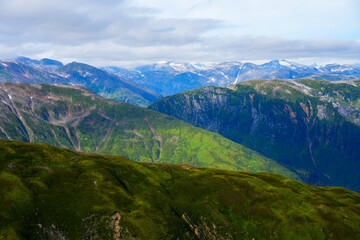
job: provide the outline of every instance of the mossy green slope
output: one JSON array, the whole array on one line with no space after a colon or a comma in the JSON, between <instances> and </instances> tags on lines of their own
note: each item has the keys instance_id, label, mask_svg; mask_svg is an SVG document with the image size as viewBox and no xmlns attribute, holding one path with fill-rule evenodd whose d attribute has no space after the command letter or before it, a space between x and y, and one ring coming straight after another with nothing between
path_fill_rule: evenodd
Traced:
<instances>
[{"instance_id":1,"label":"mossy green slope","mask_svg":"<svg viewBox=\"0 0 360 240\"><path fill-rule=\"evenodd\" d=\"M181 119L196 126L216 132L234 141L252 149L280 163L299 174L304 182L317 185L341 186L360 192L360 166L359 162L360 156L359 148L360 144L360 81L338 82L334 83L326 81L301 79L303 80L256 80L243 82L226 88L214 87L206 87L178 94L164 98L153 104L150 108Z\"/></svg>"},{"instance_id":2,"label":"mossy green slope","mask_svg":"<svg viewBox=\"0 0 360 240\"><path fill-rule=\"evenodd\" d=\"M150 110L111 100L105 99L82 87L17 84L4 83L0 85L0 138L4 139L44 143L86 152L93 152L124 156L137 161L143 161L173 163L185 163L195 166L212 167L235 170L265 171L278 173L295 179L299 179L297 175L271 160L255 152L214 133L192 126L175 118Z\"/></svg>"},{"instance_id":3,"label":"mossy green slope","mask_svg":"<svg viewBox=\"0 0 360 240\"><path fill-rule=\"evenodd\" d=\"M0 140L0 239L148 239L292 239L356 239L360 234L360 194L341 188L314 187L274 174L230 171L204 168L195 168L185 165L179 165L140 163L121 157L79 153L46 145Z\"/></svg>"}]
</instances>

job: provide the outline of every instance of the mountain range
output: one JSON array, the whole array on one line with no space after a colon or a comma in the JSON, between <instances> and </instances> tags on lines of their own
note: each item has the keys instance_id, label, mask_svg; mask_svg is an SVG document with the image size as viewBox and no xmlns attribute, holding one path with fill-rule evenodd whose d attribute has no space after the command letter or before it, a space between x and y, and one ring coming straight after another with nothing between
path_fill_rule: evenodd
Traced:
<instances>
[{"instance_id":1,"label":"mountain range","mask_svg":"<svg viewBox=\"0 0 360 240\"><path fill-rule=\"evenodd\" d=\"M360 81L333 82L317 80L253 80L231 85L227 88L219 87L204 87L163 98L149 107L150 108L181 119L198 127L219 133L223 136L258 152L276 161L299 175L305 182L318 185L342 186L359 191L360 171L360 154L359 150L360 142Z\"/></svg>"},{"instance_id":2,"label":"mountain range","mask_svg":"<svg viewBox=\"0 0 360 240\"><path fill-rule=\"evenodd\" d=\"M88 65L75 62L64 65L59 61L48 59L37 60L21 57L13 61L0 61L0 165L0 239L216 239L356 239L360 234L360 195L343 187L359 192L360 170L360 80L351 80L359 74L358 67L349 65L305 66L285 61L274 61L260 65L249 63L224 63L208 67L200 65L169 63L141 66L133 71L116 68L101 69ZM270 79L276 76L280 78L304 77L344 79L335 82L309 79ZM192 90L161 98L157 91L164 95L185 90ZM315 187L308 184L341 187ZM243 80L260 77L267 80Z\"/></svg>"},{"instance_id":3,"label":"mountain range","mask_svg":"<svg viewBox=\"0 0 360 240\"><path fill-rule=\"evenodd\" d=\"M115 99L122 102L126 102L145 107L165 96L205 86L219 86L223 87L243 81L257 79L298 79L303 78L335 81L360 79L360 66L354 65L328 64L324 66L309 66L284 60L275 60L259 65L247 62L226 62L213 65L168 62L139 66L132 70L119 67L109 67L97 68L86 64L74 62L66 65L57 60L47 59L36 60L24 57L19 57L14 60L4 61L0 64L0 81L10 81L15 82L81 85L105 97Z\"/></svg>"},{"instance_id":4,"label":"mountain range","mask_svg":"<svg viewBox=\"0 0 360 240\"><path fill-rule=\"evenodd\" d=\"M70 85L78 85L83 86L91 90L104 97L115 99L122 102L127 102L141 106L146 106L160 98L160 95L142 86L105 71L89 65L75 62L64 65L60 62L48 59L43 59L39 61L23 57L19 57L14 61L2 61L0 64L0 82L11 82L30 83L34 84L39 83Z\"/></svg>"},{"instance_id":5,"label":"mountain range","mask_svg":"<svg viewBox=\"0 0 360 240\"><path fill-rule=\"evenodd\" d=\"M226 62L213 65L207 67L195 64L169 62L136 67L134 70L130 70L116 67L106 67L104 69L115 74L149 88L165 96L205 86L219 86L223 87L243 81L257 79L295 79L304 78L328 80L353 80L360 79L360 67L355 65L351 65L329 64L325 66L309 66L283 60L274 60L267 63L259 65L247 62Z\"/></svg>"},{"instance_id":6,"label":"mountain range","mask_svg":"<svg viewBox=\"0 0 360 240\"><path fill-rule=\"evenodd\" d=\"M0 140L0 239L70 239L108 239L123 240L194 239L348 239L357 239L360 234L360 194L341 188L314 187L275 174L229 171L216 169L196 168L185 165L138 163L122 157L80 153L47 145Z\"/></svg>"}]
</instances>

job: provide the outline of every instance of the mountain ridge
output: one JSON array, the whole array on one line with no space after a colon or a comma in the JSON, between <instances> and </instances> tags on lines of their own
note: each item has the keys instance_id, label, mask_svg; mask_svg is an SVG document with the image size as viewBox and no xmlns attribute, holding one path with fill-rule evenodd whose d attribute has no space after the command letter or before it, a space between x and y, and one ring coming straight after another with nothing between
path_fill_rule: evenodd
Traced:
<instances>
[{"instance_id":1,"label":"mountain ridge","mask_svg":"<svg viewBox=\"0 0 360 240\"><path fill-rule=\"evenodd\" d=\"M19 58L23 62L15 61L2 61L0 64L0 82L21 82L34 84L39 83L70 85L80 85L88 88L105 97L115 99L122 102L127 102L144 107L157 100L162 96L147 88L100 69L94 67L89 65L75 62L64 65L62 63L49 59L43 59L39 61L26 58Z\"/></svg>"},{"instance_id":2,"label":"mountain ridge","mask_svg":"<svg viewBox=\"0 0 360 240\"><path fill-rule=\"evenodd\" d=\"M300 179L297 175L274 161L214 133L197 128L177 119L155 111L104 98L85 88L77 86L34 85L24 84L0 83L0 116L2 120L0 124L0 139L6 139L33 142L39 142L86 152L94 152L128 157L133 160L142 161L176 163L185 163L197 166L203 166L237 170L267 171L280 173L295 179Z\"/></svg>"},{"instance_id":3,"label":"mountain ridge","mask_svg":"<svg viewBox=\"0 0 360 240\"><path fill-rule=\"evenodd\" d=\"M335 83L316 80L253 80L231 85L227 88L215 87L205 87L165 97L148 107L150 108L181 119L198 127L217 132L233 141L240 143L273 159L299 174L305 182L317 185L331 185L342 186L359 191L357 180L359 168L358 160L360 159L357 149L360 144L360 113L359 99L360 95L360 81L349 81Z\"/></svg>"},{"instance_id":4,"label":"mountain ridge","mask_svg":"<svg viewBox=\"0 0 360 240\"><path fill-rule=\"evenodd\" d=\"M198 67L189 63L183 63L169 62L137 67L133 70L124 69L113 67L105 67L104 69L118 75L138 83L160 93L165 96L170 95L200 87L211 85L225 87L232 84L247 80L262 79L296 79L305 78L331 80L351 80L360 79L360 66L352 65L329 64L321 67L315 66L309 66L284 60L274 60L267 63L257 65L257 64L246 62L226 62L212 65L205 67Z\"/></svg>"}]
</instances>

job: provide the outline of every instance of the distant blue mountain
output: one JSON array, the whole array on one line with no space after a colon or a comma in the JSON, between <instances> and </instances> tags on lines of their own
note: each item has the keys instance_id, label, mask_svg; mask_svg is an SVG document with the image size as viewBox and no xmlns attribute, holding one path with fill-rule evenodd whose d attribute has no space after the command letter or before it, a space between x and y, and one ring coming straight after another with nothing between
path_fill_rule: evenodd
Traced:
<instances>
[{"instance_id":1,"label":"distant blue mountain","mask_svg":"<svg viewBox=\"0 0 360 240\"><path fill-rule=\"evenodd\" d=\"M212 85L215 86L226 86L247 80L260 79L296 79L301 78L320 79L333 81L340 80L349 80L360 79L360 66L356 65L351 65L329 64L323 67L318 67L317 65L309 66L284 60L274 60L267 63L259 65L253 63L229 62L225 62L207 67L203 65L199 64L169 62L142 66L137 67L133 70L129 70L115 67L108 67L104 69L155 91L163 95L171 95L176 93L193 89L199 87Z\"/></svg>"},{"instance_id":2,"label":"distant blue mountain","mask_svg":"<svg viewBox=\"0 0 360 240\"><path fill-rule=\"evenodd\" d=\"M36 60L25 57L17 57L15 60L29 66L37 68L42 70L49 71L56 71L58 68L64 66L62 65L64 64L59 61L51 59L45 58L40 60Z\"/></svg>"},{"instance_id":3,"label":"distant blue mountain","mask_svg":"<svg viewBox=\"0 0 360 240\"><path fill-rule=\"evenodd\" d=\"M145 107L161 98L161 95L143 86L101 69L85 64L75 62L64 65L58 61L50 59L35 60L24 57L20 57L15 60L9 61L0 61L0 82L11 82L36 84L40 83L49 84L74 85L79 85L89 89L102 96L107 98L111 98L123 102L128 102L136 105Z\"/></svg>"},{"instance_id":4,"label":"distant blue mountain","mask_svg":"<svg viewBox=\"0 0 360 240\"><path fill-rule=\"evenodd\" d=\"M259 79L296 79L303 78L327 80L331 81L360 79L360 66L356 65L350 65L330 64L323 66L314 65L310 66L284 60L274 60L260 65L247 62L225 62L208 66L203 64L196 64L176 62L165 62L140 66L137 67L132 70L114 66L97 69L85 64L69 64L64 66L60 61L49 59L35 60L24 57L20 57L15 60L31 67L53 74L50 78L52 82L64 82L64 77L67 84L80 84L98 93L108 97L123 101L128 101L138 105L145 106L152 102L156 101L161 95L165 96L205 86L218 86L222 87L248 80ZM40 76L45 73L37 73L38 81L44 82ZM19 78L24 78L26 83L32 79L26 79L26 75L22 74ZM9 78L9 75L3 75L2 78ZM117 88L122 89L118 92ZM126 90L122 90L124 86Z\"/></svg>"}]
</instances>

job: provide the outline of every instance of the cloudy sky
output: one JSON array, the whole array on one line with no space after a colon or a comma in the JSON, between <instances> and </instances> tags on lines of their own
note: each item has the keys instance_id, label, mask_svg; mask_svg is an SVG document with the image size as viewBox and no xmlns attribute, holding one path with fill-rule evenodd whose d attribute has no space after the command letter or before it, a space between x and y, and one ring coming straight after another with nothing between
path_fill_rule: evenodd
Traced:
<instances>
[{"instance_id":1,"label":"cloudy sky","mask_svg":"<svg viewBox=\"0 0 360 240\"><path fill-rule=\"evenodd\" d=\"M0 59L8 59L17 56L26 56L37 59L45 57L57 59L66 63L75 60L99 66L115 65L120 66L138 65L153 62L166 61L208 62L243 61L261 62L274 59L285 59L309 64L316 62L321 64L334 62L345 63L360 63L360 1L356 0L205 0L97 0L0 0Z\"/></svg>"}]
</instances>

